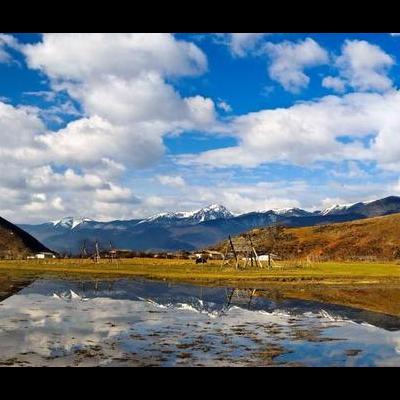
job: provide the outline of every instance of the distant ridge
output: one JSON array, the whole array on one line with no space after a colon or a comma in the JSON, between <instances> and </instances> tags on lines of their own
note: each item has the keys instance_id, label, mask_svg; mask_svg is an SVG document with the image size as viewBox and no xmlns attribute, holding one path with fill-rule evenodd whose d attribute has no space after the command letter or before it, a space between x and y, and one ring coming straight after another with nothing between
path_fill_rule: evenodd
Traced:
<instances>
[{"instance_id":1,"label":"distant ridge","mask_svg":"<svg viewBox=\"0 0 400 400\"><path fill-rule=\"evenodd\" d=\"M40 252L50 252L50 250L29 234L20 228L6 220L0 217L0 258L13 258L22 259L29 255Z\"/></svg>"},{"instance_id":2,"label":"distant ridge","mask_svg":"<svg viewBox=\"0 0 400 400\"><path fill-rule=\"evenodd\" d=\"M83 243L89 244L98 241L103 248L109 248L111 242L113 246L124 249L151 251L162 251L193 250L213 245L224 239L229 235L235 235L256 228L279 224L289 227L302 227L344 222L396 213L400 213L400 197L392 196L382 199L345 205L335 205L320 211L308 211L297 208L275 209L250 212L239 215L235 215L222 205L212 204L199 210L192 211L170 212L156 214L147 218L123 221L123 220L104 222L94 221L87 218L77 218L69 217L61 220L35 225L19 225L47 246L59 252L79 254Z\"/></svg>"}]
</instances>

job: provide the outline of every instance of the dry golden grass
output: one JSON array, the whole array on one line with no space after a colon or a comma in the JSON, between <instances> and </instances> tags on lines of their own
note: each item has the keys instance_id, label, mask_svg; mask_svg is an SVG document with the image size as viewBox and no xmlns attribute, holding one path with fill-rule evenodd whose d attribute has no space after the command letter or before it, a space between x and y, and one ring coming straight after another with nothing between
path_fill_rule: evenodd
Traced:
<instances>
[{"instance_id":1,"label":"dry golden grass","mask_svg":"<svg viewBox=\"0 0 400 400\"><path fill-rule=\"evenodd\" d=\"M279 292L283 297L317 301L347 306L398 316L400 316L400 286L385 285L351 286L342 286L308 286L300 289L295 287L282 287Z\"/></svg>"},{"instance_id":2,"label":"dry golden grass","mask_svg":"<svg viewBox=\"0 0 400 400\"><path fill-rule=\"evenodd\" d=\"M0 261L0 272L5 271L16 273L72 275L81 274L92 276L114 277L123 276L138 276L152 279L156 279L217 284L241 283L246 284L255 283L259 284L268 283L291 283L302 284L311 283L334 284L370 284L391 283L400 284L400 265L395 263L339 262L330 262L307 264L288 262L280 262L280 268L274 268L270 271L266 268L241 269L237 270L231 267L221 268L221 261L213 261L206 264L197 265L191 260L139 258L121 260L111 263L105 259L96 264L89 260L49 260L39 261L35 260L19 261Z\"/></svg>"},{"instance_id":3,"label":"dry golden grass","mask_svg":"<svg viewBox=\"0 0 400 400\"><path fill-rule=\"evenodd\" d=\"M359 260L372 261L381 260L385 261L400 260L400 213L386 216L359 220L350 222L300 228L286 228L284 233L275 244L272 252L287 258L321 260ZM256 229L252 231L254 245L259 249L271 247L268 237L268 229Z\"/></svg>"}]
</instances>

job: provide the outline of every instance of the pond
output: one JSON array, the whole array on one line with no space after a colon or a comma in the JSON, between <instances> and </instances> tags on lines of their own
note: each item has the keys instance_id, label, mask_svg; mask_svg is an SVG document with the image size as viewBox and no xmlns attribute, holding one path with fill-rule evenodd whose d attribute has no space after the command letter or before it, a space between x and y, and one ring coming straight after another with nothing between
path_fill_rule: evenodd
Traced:
<instances>
[{"instance_id":1,"label":"pond","mask_svg":"<svg viewBox=\"0 0 400 400\"><path fill-rule=\"evenodd\" d=\"M400 366L400 318L346 307L306 300L280 300L261 290L195 286L138 279L98 280L36 279L32 278L6 285L9 289L0 288L0 365L17 366Z\"/></svg>"}]
</instances>

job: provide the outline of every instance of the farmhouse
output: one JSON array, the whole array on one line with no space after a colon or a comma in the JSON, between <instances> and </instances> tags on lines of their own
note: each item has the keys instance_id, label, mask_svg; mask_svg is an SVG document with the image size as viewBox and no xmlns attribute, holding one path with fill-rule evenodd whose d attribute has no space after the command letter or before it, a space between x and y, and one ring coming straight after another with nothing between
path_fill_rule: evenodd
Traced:
<instances>
[{"instance_id":1,"label":"farmhouse","mask_svg":"<svg viewBox=\"0 0 400 400\"><path fill-rule=\"evenodd\" d=\"M48 252L43 252L39 253L36 253L36 254L32 256L28 256L27 259L55 259L56 257L54 253Z\"/></svg>"}]
</instances>

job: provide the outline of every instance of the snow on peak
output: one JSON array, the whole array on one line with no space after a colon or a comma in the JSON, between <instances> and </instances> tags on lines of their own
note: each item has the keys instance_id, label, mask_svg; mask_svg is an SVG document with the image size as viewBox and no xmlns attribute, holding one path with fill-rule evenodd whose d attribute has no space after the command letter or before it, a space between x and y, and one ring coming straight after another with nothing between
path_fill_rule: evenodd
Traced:
<instances>
[{"instance_id":1,"label":"snow on peak","mask_svg":"<svg viewBox=\"0 0 400 400\"><path fill-rule=\"evenodd\" d=\"M196 223L223 218L230 218L234 216L232 213L223 206L218 204L212 204L208 206L195 211L177 212L167 212L156 214L138 223L152 222L167 223L178 220L182 222L191 224Z\"/></svg>"},{"instance_id":2,"label":"snow on peak","mask_svg":"<svg viewBox=\"0 0 400 400\"><path fill-rule=\"evenodd\" d=\"M357 203L352 203L350 204L346 204L342 205L336 204L321 211L321 215L326 215L333 214L338 212L347 210L349 208L355 204Z\"/></svg>"},{"instance_id":3,"label":"snow on peak","mask_svg":"<svg viewBox=\"0 0 400 400\"><path fill-rule=\"evenodd\" d=\"M68 229L74 229L78 226L82 224L87 222L91 222L93 220L86 218L67 217L56 221L51 222L55 228L57 226L62 227Z\"/></svg>"},{"instance_id":4,"label":"snow on peak","mask_svg":"<svg viewBox=\"0 0 400 400\"><path fill-rule=\"evenodd\" d=\"M296 217L305 216L309 214L309 212L301 209L299 208L293 207L295 208L280 208L259 210L258 212L261 213L270 213L281 216L292 217Z\"/></svg>"},{"instance_id":5,"label":"snow on peak","mask_svg":"<svg viewBox=\"0 0 400 400\"><path fill-rule=\"evenodd\" d=\"M225 219L234 217L233 216L233 215L228 209L221 205L217 204L212 204L195 212L194 211L191 217L192 218L199 222L201 222L218 219L225 218Z\"/></svg>"},{"instance_id":6,"label":"snow on peak","mask_svg":"<svg viewBox=\"0 0 400 400\"><path fill-rule=\"evenodd\" d=\"M279 215L282 215L290 217L299 217L306 216L310 215L310 212L299 208L289 208L285 209L282 209L274 211Z\"/></svg>"}]
</instances>

